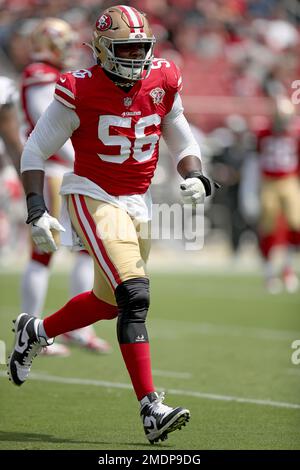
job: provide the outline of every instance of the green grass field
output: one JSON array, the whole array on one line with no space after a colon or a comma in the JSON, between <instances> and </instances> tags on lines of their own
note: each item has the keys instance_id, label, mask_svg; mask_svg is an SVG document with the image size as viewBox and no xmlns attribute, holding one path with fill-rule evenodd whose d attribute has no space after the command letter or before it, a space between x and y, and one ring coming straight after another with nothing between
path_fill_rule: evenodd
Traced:
<instances>
[{"instance_id":1,"label":"green grass field","mask_svg":"<svg viewBox=\"0 0 300 470\"><path fill-rule=\"evenodd\" d=\"M291 363L292 341L300 338L300 300L298 295L269 296L263 291L259 277L173 274L152 274L152 300L148 323L151 341L155 382L159 390L165 389L168 405L180 405L190 408L192 418L188 426L170 435L166 442L155 447L162 450L221 449L300 449L300 367ZM114 345L114 352L108 356L98 356L74 348L69 358L38 357L34 362L32 379L20 388L13 386L5 376L6 366L0 365L0 449L111 449L127 450L152 448L145 438L139 416L137 404L116 342L114 322L97 323L97 331ZM0 339L6 342L8 352L12 344L11 321L18 314L19 294L19 276L11 274L0 274L1 294L0 306L1 320ZM54 275L51 280L46 313L54 311L68 299L67 278L63 275Z\"/></svg>"}]
</instances>

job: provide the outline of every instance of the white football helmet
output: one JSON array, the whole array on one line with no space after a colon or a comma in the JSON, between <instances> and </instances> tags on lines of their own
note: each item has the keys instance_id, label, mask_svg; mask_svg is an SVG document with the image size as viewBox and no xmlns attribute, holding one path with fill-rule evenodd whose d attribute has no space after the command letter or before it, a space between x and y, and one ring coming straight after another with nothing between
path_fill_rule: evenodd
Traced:
<instances>
[{"instance_id":1,"label":"white football helmet","mask_svg":"<svg viewBox=\"0 0 300 470\"><path fill-rule=\"evenodd\" d=\"M117 76L134 81L144 79L149 75L153 58L153 48L156 41L151 30L147 19L145 15L134 8L124 5L118 5L107 9L98 17L93 35L92 46L95 55L100 65L107 71ZM130 43L143 44L145 48L145 57L142 59L127 59L116 56L115 46L121 44L132 44Z\"/></svg>"},{"instance_id":2,"label":"white football helmet","mask_svg":"<svg viewBox=\"0 0 300 470\"><path fill-rule=\"evenodd\" d=\"M69 67L71 65L72 46L74 46L77 36L68 23L63 20L56 18L47 18L40 21L31 33L32 59L37 60L45 60L60 68Z\"/></svg>"}]
</instances>

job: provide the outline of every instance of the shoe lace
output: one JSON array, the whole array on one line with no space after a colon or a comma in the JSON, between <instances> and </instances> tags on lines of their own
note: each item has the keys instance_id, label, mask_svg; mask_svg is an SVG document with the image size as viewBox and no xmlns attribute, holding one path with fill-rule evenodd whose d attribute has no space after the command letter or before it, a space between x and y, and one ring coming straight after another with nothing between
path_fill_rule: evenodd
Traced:
<instances>
[{"instance_id":1,"label":"shoe lace","mask_svg":"<svg viewBox=\"0 0 300 470\"><path fill-rule=\"evenodd\" d=\"M151 411L156 415L160 417L164 415L165 415L166 412L170 412L172 409L172 408L164 404L163 403L163 402L165 398L165 393L163 392L161 392L158 396L150 405Z\"/></svg>"},{"instance_id":2,"label":"shoe lace","mask_svg":"<svg viewBox=\"0 0 300 470\"><path fill-rule=\"evenodd\" d=\"M41 351L42 347L37 340L36 342L33 342L29 345L28 350L22 362L23 366L30 367L32 363L33 358L37 356L37 354Z\"/></svg>"}]
</instances>

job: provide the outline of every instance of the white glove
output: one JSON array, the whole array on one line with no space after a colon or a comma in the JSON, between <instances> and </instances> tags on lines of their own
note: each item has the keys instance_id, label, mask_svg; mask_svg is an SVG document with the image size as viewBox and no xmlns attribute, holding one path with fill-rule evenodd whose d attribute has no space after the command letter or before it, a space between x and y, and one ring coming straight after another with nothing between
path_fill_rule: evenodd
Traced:
<instances>
[{"instance_id":1,"label":"white glove","mask_svg":"<svg viewBox=\"0 0 300 470\"><path fill-rule=\"evenodd\" d=\"M200 203L204 203L204 200L206 195L206 191L204 185L200 179L195 177L187 178L180 186L182 199L184 204L191 204L195 205Z\"/></svg>"},{"instance_id":2,"label":"white glove","mask_svg":"<svg viewBox=\"0 0 300 470\"><path fill-rule=\"evenodd\" d=\"M47 211L42 216L31 224L31 228L32 238L36 246L43 252L47 253L56 251L57 249L51 230L52 229L59 231L65 231L64 227L59 223L57 219L49 215Z\"/></svg>"}]
</instances>

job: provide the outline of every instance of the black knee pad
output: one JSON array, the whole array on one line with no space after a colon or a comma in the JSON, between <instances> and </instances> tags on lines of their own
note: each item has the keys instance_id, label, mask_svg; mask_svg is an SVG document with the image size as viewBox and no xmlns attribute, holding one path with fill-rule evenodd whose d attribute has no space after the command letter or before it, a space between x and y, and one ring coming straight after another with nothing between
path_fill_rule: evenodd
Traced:
<instances>
[{"instance_id":1,"label":"black knee pad","mask_svg":"<svg viewBox=\"0 0 300 470\"><path fill-rule=\"evenodd\" d=\"M145 322L149 307L150 300L149 291L149 280L146 278L136 278L125 281L116 288L115 295L118 307L118 318L117 327L118 339L121 344L125 343L148 342L148 336L145 325Z\"/></svg>"}]
</instances>

